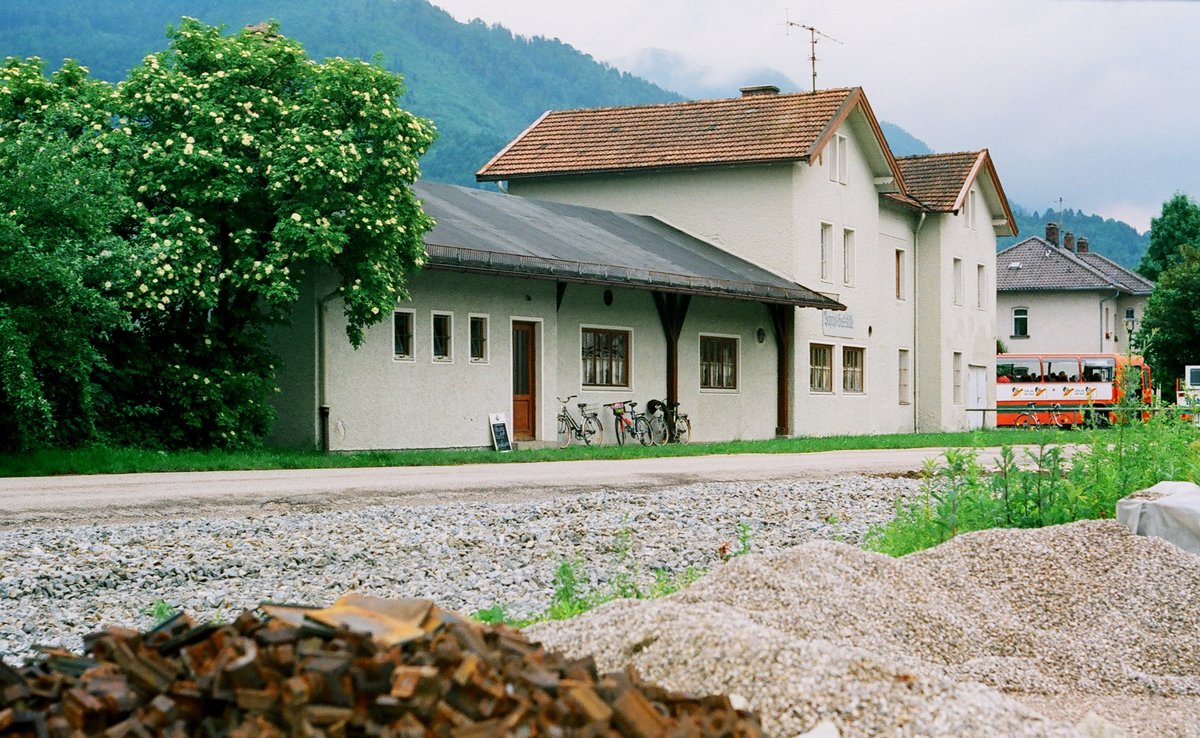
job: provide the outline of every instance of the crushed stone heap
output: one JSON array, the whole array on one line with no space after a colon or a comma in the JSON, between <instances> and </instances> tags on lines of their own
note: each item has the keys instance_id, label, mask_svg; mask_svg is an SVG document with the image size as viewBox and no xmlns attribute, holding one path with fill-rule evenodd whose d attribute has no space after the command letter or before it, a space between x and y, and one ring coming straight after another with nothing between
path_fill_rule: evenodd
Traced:
<instances>
[{"instance_id":1,"label":"crushed stone heap","mask_svg":"<svg viewBox=\"0 0 1200 738\"><path fill-rule=\"evenodd\" d=\"M897 559L833 542L812 542L780 553L738 558L674 596L652 601L617 601L569 621L540 624L525 630L530 636L571 655L595 654L601 668L612 669L630 662L649 679L674 689L737 694L761 715L764 731L773 736L793 736L831 719L846 736L1060 736L1078 735L1077 720L1051 720L1020 701L1021 696L1066 702L1113 697L1131 705L1141 697L1185 704L1184 725L1168 733L1149 727L1143 735L1200 735L1200 584L1200 558L1158 540L1135 536L1114 521L1089 521L1035 530L991 530L962 535L940 546Z\"/></svg>"},{"instance_id":2,"label":"crushed stone heap","mask_svg":"<svg viewBox=\"0 0 1200 738\"><path fill-rule=\"evenodd\" d=\"M757 717L734 708L727 696L694 697L673 693L644 682L629 668L599 677L592 658L569 660L545 651L510 627L482 625L421 599L389 600L350 594L326 610L267 605L265 618L247 610L232 624L195 625L182 613L147 633L112 627L87 639L88 658L56 649L18 671L0 660L0 734L8 738L301 738L425 738L500 738L504 736L635 736L639 738L758 738L761 734Z\"/></svg>"}]
</instances>

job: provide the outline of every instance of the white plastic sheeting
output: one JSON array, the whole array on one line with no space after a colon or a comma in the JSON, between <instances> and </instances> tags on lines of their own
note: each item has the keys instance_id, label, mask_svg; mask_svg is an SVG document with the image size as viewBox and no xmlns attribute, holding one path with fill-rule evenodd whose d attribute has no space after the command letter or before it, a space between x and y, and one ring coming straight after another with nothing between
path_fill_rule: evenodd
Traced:
<instances>
[{"instance_id":1,"label":"white plastic sheeting","mask_svg":"<svg viewBox=\"0 0 1200 738\"><path fill-rule=\"evenodd\" d=\"M1137 534L1162 538L1188 551L1200 555L1200 486L1189 482L1163 481L1146 490L1139 491L1117 503L1116 516L1118 521Z\"/></svg>"}]
</instances>

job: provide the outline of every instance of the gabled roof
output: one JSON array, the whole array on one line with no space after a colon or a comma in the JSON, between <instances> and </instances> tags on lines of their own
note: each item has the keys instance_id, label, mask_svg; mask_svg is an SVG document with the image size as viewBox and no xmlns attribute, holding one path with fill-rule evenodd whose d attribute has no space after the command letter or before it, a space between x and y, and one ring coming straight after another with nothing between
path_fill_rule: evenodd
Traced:
<instances>
[{"instance_id":1,"label":"gabled roof","mask_svg":"<svg viewBox=\"0 0 1200 738\"><path fill-rule=\"evenodd\" d=\"M1092 290L1113 290L1132 295L1147 295L1153 290L1153 283L1097 254L1090 252L1079 254L1056 245L1040 237L1031 237L997 253L997 291Z\"/></svg>"},{"instance_id":2,"label":"gabled roof","mask_svg":"<svg viewBox=\"0 0 1200 738\"><path fill-rule=\"evenodd\" d=\"M742 97L667 104L555 111L545 113L475 174L478 181L513 180L528 177L637 171L670 168L755 164L809 160L819 154L838 126L857 113L875 135L875 158L902 190L902 177L861 88L842 88L807 93L746 95Z\"/></svg>"},{"instance_id":3,"label":"gabled roof","mask_svg":"<svg viewBox=\"0 0 1200 738\"><path fill-rule=\"evenodd\" d=\"M836 310L846 309L840 303L737 257L649 216L627 214L423 181L413 187L425 210L437 223L425 236L427 268L487 273L566 282L598 284Z\"/></svg>"},{"instance_id":4,"label":"gabled roof","mask_svg":"<svg viewBox=\"0 0 1200 738\"><path fill-rule=\"evenodd\" d=\"M933 212L956 212L962 207L972 184L984 174L982 191L993 213L1002 213L1006 223L996 228L998 235L1016 235L1017 231L1015 220L987 149L975 151L921 155L897 158L896 162L903 174L906 194Z\"/></svg>"}]
</instances>

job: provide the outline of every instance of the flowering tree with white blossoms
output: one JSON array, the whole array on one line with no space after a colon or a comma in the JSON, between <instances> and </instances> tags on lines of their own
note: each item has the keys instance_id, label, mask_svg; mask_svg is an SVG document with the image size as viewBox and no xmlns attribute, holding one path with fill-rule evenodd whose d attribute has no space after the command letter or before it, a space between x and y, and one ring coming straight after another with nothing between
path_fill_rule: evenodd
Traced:
<instances>
[{"instance_id":1,"label":"flowering tree with white blossoms","mask_svg":"<svg viewBox=\"0 0 1200 738\"><path fill-rule=\"evenodd\" d=\"M402 79L377 65L341 59L316 63L272 24L251 27L231 36L190 18L169 31L169 50L146 57L115 90L72 62L47 78L40 61L8 59L0 69L0 416L10 420L0 432L0 449L95 442L175 447L239 446L261 440L273 417L267 400L276 389L266 327L288 319L306 271L312 284L334 285L344 299L349 341L358 346L366 326L384 319L406 292L406 276L424 261L423 235L432 225L411 192L420 157L434 140L433 126L398 107Z\"/></svg>"},{"instance_id":2,"label":"flowering tree with white blossoms","mask_svg":"<svg viewBox=\"0 0 1200 738\"><path fill-rule=\"evenodd\" d=\"M418 175L418 159L434 141L433 125L399 108L402 80L378 65L337 58L316 64L295 41L280 36L272 23L225 35L217 28L186 18L169 35L169 50L149 56L116 88L120 122L111 135L119 140L139 226L135 239L144 263L124 297L136 305L134 339L122 352L122 365L141 365L130 408L154 408L179 422L168 443L179 445L236 445L262 436L272 418L266 401L274 386L272 358L266 347L264 327L286 319L304 272L327 275L341 286L350 342L359 345L366 326L384 319L406 291L406 275L421 265L424 255L422 235L432 226L409 187Z\"/></svg>"}]
</instances>

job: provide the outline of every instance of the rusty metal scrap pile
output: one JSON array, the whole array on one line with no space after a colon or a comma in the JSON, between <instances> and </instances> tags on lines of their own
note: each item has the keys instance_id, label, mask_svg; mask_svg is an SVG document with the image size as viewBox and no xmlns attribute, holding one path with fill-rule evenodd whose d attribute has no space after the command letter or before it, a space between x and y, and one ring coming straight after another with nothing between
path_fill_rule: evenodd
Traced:
<instances>
[{"instance_id":1,"label":"rusty metal scrap pile","mask_svg":"<svg viewBox=\"0 0 1200 738\"><path fill-rule=\"evenodd\" d=\"M527 736L719 736L756 738L762 734L756 716L734 709L727 696L692 697L669 692L640 680L632 669L598 677L592 658L570 660L546 651L508 626L484 626L424 600L391 600L348 594L327 610L271 605L243 613L234 623L197 625L182 613L146 633L112 626L85 639L86 659L55 648L18 670L0 661L0 735L9 738L285 738L375 738Z\"/></svg>"}]
</instances>

